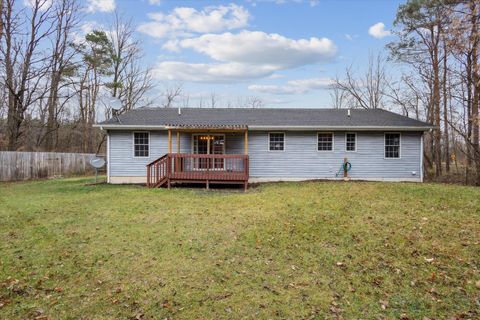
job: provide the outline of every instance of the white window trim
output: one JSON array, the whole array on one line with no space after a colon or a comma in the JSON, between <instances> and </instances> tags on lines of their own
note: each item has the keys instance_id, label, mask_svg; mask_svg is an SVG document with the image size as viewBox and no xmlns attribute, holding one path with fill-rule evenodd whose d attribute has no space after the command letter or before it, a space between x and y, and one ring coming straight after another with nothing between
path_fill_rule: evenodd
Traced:
<instances>
[{"instance_id":1,"label":"white window trim","mask_svg":"<svg viewBox=\"0 0 480 320\"><path fill-rule=\"evenodd\" d=\"M357 133L355 132L345 132L345 152L357 152ZM355 136L355 149L353 150L347 150L347 135L350 134L354 134Z\"/></svg>"},{"instance_id":2,"label":"white window trim","mask_svg":"<svg viewBox=\"0 0 480 320\"><path fill-rule=\"evenodd\" d=\"M194 133L192 134L191 145L191 153L194 154L195 154L194 145L194 137L197 136L207 135L212 136L222 136L224 141L223 150L223 154L226 154L226 135L221 133ZM209 140L208 144L207 151L210 152L209 148L210 142Z\"/></svg>"},{"instance_id":3,"label":"white window trim","mask_svg":"<svg viewBox=\"0 0 480 320\"><path fill-rule=\"evenodd\" d=\"M321 153L328 152L334 152L335 148L335 133L330 131L319 131L315 134L317 134L317 141L316 146L317 152L323 152ZM332 149L330 150L319 150L318 146L319 140L319 134L331 134L332 136Z\"/></svg>"},{"instance_id":4,"label":"white window trim","mask_svg":"<svg viewBox=\"0 0 480 320\"><path fill-rule=\"evenodd\" d=\"M402 136L401 132L384 132L384 136L383 138L384 142L383 149L384 159L387 160L397 160L401 159L402 151ZM385 151L386 143L386 135L389 134L398 134L399 136L399 157L386 157L386 149Z\"/></svg>"},{"instance_id":5,"label":"white window trim","mask_svg":"<svg viewBox=\"0 0 480 320\"><path fill-rule=\"evenodd\" d=\"M280 132L274 131L276 132L269 132L268 134L267 147L267 151L270 152L276 153L279 152L285 152L286 150L286 136L285 132ZM283 134L284 139L283 140L283 150L271 150L270 147L270 135L272 134Z\"/></svg>"},{"instance_id":6,"label":"white window trim","mask_svg":"<svg viewBox=\"0 0 480 320\"><path fill-rule=\"evenodd\" d=\"M150 158L151 154L150 149L151 141L150 136L150 132L148 131L133 131L132 134L132 148L133 158L138 159L146 159ZM148 156L135 156L135 133L147 133L148 137Z\"/></svg>"}]
</instances>

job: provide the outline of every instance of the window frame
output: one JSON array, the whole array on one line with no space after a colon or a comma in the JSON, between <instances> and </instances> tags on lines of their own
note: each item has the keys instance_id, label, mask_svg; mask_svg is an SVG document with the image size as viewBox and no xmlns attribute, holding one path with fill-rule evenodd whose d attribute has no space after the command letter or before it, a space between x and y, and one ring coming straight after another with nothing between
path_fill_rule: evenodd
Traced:
<instances>
[{"instance_id":1,"label":"window frame","mask_svg":"<svg viewBox=\"0 0 480 320\"><path fill-rule=\"evenodd\" d=\"M402 142L402 137L401 132L384 132L384 145L383 149L384 157L385 160L396 160L401 159L401 154L402 154L401 150ZM388 134L398 134L399 136L399 143L398 147L399 147L398 157L387 157L386 154L386 135Z\"/></svg>"},{"instance_id":2,"label":"window frame","mask_svg":"<svg viewBox=\"0 0 480 320\"><path fill-rule=\"evenodd\" d=\"M195 154L195 150L194 145L195 141L194 141L196 136L201 136L205 135L214 136L219 136L223 137L224 142L223 149L223 153L225 156L227 148L226 147L226 134L222 133L192 133L191 146L191 153L194 154ZM207 151L209 152L210 140L208 143ZM209 154L211 153L206 153Z\"/></svg>"},{"instance_id":3,"label":"window frame","mask_svg":"<svg viewBox=\"0 0 480 320\"><path fill-rule=\"evenodd\" d=\"M267 148L268 152L275 152L273 153L280 152L285 152L286 150L286 136L285 132L281 132L273 131L275 132L270 132L268 133ZM282 134L283 136L283 149L281 150L271 150L270 147L270 140L271 134Z\"/></svg>"},{"instance_id":4,"label":"window frame","mask_svg":"<svg viewBox=\"0 0 480 320\"><path fill-rule=\"evenodd\" d=\"M151 136L149 131L133 131L132 134L132 146L133 158L142 159L150 158L150 148L151 140L150 138ZM135 134L138 133L146 133L148 137L148 156L136 156L135 153Z\"/></svg>"},{"instance_id":5,"label":"window frame","mask_svg":"<svg viewBox=\"0 0 480 320\"><path fill-rule=\"evenodd\" d=\"M317 141L316 146L317 148L317 152L334 152L335 148L335 136L334 132L328 131L318 131L317 134ZM331 150L319 150L319 134L331 134L332 138L332 146Z\"/></svg>"},{"instance_id":6,"label":"window frame","mask_svg":"<svg viewBox=\"0 0 480 320\"><path fill-rule=\"evenodd\" d=\"M357 132L345 132L345 152L357 152ZM348 140L347 139L347 135L350 135L348 134L353 134L355 137L355 146L354 150L347 150L347 144Z\"/></svg>"}]
</instances>

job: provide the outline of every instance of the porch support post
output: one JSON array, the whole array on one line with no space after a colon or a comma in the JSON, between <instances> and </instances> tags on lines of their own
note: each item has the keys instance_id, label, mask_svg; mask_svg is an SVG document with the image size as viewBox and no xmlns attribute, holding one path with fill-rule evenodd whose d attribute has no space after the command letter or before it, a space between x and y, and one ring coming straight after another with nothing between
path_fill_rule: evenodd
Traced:
<instances>
[{"instance_id":1,"label":"porch support post","mask_svg":"<svg viewBox=\"0 0 480 320\"><path fill-rule=\"evenodd\" d=\"M172 153L172 133L170 128L168 131L168 153Z\"/></svg>"},{"instance_id":2,"label":"porch support post","mask_svg":"<svg viewBox=\"0 0 480 320\"><path fill-rule=\"evenodd\" d=\"M177 153L180 153L180 131L177 131L177 142L176 140L177 148Z\"/></svg>"},{"instance_id":3,"label":"porch support post","mask_svg":"<svg viewBox=\"0 0 480 320\"><path fill-rule=\"evenodd\" d=\"M248 155L248 130L245 130L244 137L244 154L247 155Z\"/></svg>"}]
</instances>

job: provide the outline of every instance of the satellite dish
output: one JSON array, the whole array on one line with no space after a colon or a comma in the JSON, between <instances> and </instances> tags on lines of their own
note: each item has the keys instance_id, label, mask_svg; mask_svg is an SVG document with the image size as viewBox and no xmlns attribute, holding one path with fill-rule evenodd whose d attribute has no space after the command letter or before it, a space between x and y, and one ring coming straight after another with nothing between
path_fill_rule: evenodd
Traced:
<instances>
[{"instance_id":1,"label":"satellite dish","mask_svg":"<svg viewBox=\"0 0 480 320\"><path fill-rule=\"evenodd\" d=\"M90 160L90 165L92 165L95 169L95 183L97 183L98 177L98 169L102 168L105 164L105 160L104 159L99 157L95 157Z\"/></svg>"},{"instance_id":2,"label":"satellite dish","mask_svg":"<svg viewBox=\"0 0 480 320\"><path fill-rule=\"evenodd\" d=\"M97 169L102 168L105 164L105 160L102 158L100 158L96 157L98 158L93 158L90 160L90 164L95 168Z\"/></svg>"}]
</instances>

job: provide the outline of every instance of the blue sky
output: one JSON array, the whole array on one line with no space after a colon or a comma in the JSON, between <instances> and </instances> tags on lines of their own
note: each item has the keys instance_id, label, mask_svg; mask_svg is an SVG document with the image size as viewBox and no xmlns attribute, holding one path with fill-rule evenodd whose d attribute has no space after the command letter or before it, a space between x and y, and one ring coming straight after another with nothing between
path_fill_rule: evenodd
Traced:
<instances>
[{"instance_id":1,"label":"blue sky","mask_svg":"<svg viewBox=\"0 0 480 320\"><path fill-rule=\"evenodd\" d=\"M365 66L370 52L376 53L383 50L386 43L394 39L389 33L398 5L404 1L386 0L303 0L197 1L152 0L88 0L87 8L89 12L85 17L85 23L102 25L111 15L111 10L116 9L126 17L131 17L138 28L138 35L142 40L145 53L145 64L153 68L159 93L167 86L182 84L186 95L190 97L190 106L198 106L201 99L205 104L213 91L217 97L219 106L234 105L243 99L253 96L261 98L267 107L329 107L331 103L327 88L331 78L342 74L347 65Z\"/></svg>"}]
</instances>

